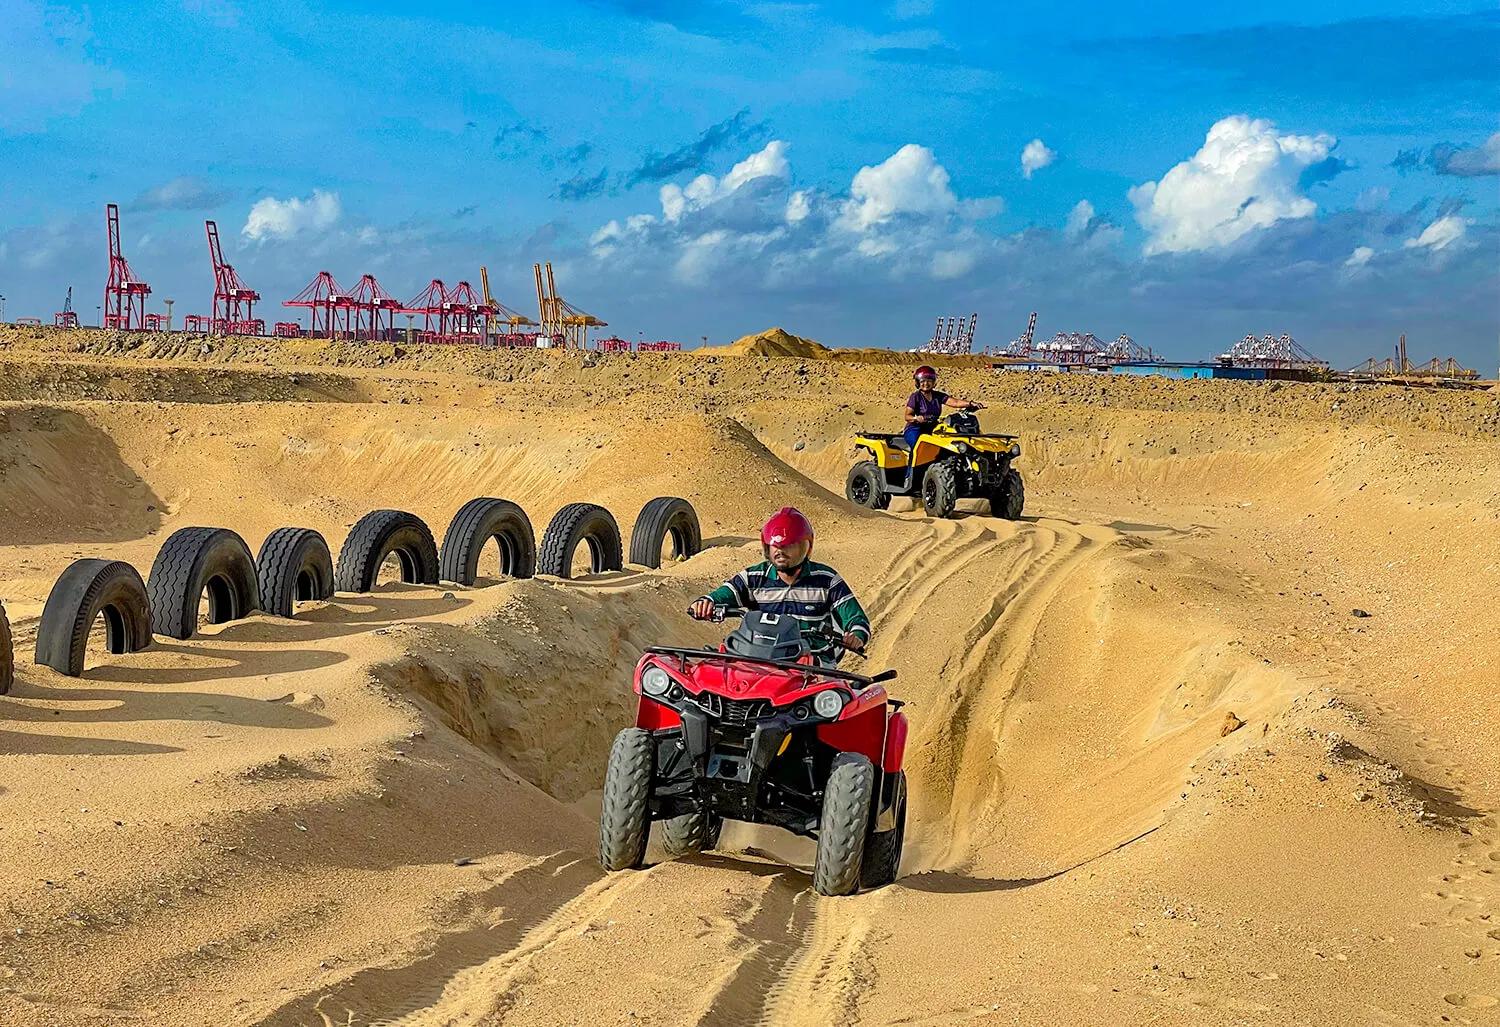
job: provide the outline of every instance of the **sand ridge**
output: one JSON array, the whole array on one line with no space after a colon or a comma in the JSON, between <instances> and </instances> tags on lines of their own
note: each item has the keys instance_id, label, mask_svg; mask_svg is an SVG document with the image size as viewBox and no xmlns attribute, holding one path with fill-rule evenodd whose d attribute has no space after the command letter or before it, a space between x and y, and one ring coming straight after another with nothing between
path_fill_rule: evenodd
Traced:
<instances>
[{"instance_id":1,"label":"sand ridge","mask_svg":"<svg viewBox=\"0 0 1500 1027\"><path fill-rule=\"evenodd\" d=\"M18 686L0 702L0 1020L22 1024L177 1023L1416 1023L1483 1021L1500 960L1495 880L1500 871L1500 720L1492 704L1496 641L1479 611L1500 587L1500 476L1492 396L1387 389L1017 378L958 368L946 374L990 405L985 424L1022 434L1028 519L999 522L972 503L953 521L854 510L840 496L854 429L895 423L906 368L805 357L656 356L588 362L573 354L484 354L299 344L279 361L267 341L203 344L48 332L5 336L0 362L0 591L18 633ZM645 644L710 642L717 632L681 616L688 600L755 557L759 518L790 501L818 523L818 553L853 582L874 618L873 663L894 666L913 723L909 852L897 885L840 902L809 893L807 843L747 828L727 831L723 851L607 878L594 862L594 796L610 736L629 719L628 670ZM486 581L474 589L391 585L304 608L293 622L258 615L126 657L95 652L81 680L30 665L36 622L52 580L77 555L114 555L145 571L165 535L185 524L226 524L255 546L285 523L318 528L335 548L360 514L383 505L415 511L440 534L455 509L477 494L518 500L539 529L562 504L586 498L611 508L627 533L646 498L680 494L696 504L710 546L690 561L569 581Z\"/></svg>"}]
</instances>

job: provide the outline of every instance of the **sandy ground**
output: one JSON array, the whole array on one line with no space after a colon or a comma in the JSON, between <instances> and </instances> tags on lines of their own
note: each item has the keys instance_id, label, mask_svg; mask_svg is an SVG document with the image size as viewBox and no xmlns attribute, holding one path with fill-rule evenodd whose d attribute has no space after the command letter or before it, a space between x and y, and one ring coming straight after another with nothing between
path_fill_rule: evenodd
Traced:
<instances>
[{"instance_id":1,"label":"sandy ground","mask_svg":"<svg viewBox=\"0 0 1500 1027\"><path fill-rule=\"evenodd\" d=\"M896 427L905 369L802 358L529 354L0 331L0 593L17 633L18 682L0 712L0 1024L1500 1024L1500 650L1493 611L1500 578L1500 395L1367 387L1053 379L953 368L946 381L990 404L985 426L1022 435L1028 516L1013 524L976 505L954 521L854 510L841 497L855 427ZM629 669L646 644L709 642L717 632L680 615L688 600L755 557L758 522L787 502L816 520L819 556L844 572L873 614L873 663L898 668L894 692L910 702L912 816L901 880L884 890L832 901L810 893L807 843L750 828L730 829L719 852L606 877L595 862L597 796L610 737L630 720ZM647 498L680 494L695 503L711 545L691 561L573 580L484 581L477 589L401 586L301 607L294 621L258 615L124 657L94 648L82 679L31 664L37 620L53 580L76 556L115 556L146 572L162 539L184 524L232 526L253 548L278 525L319 528L334 548L367 509L399 506L441 531L462 502L482 494L519 501L539 529L567 501L603 502L627 531Z\"/></svg>"}]
</instances>

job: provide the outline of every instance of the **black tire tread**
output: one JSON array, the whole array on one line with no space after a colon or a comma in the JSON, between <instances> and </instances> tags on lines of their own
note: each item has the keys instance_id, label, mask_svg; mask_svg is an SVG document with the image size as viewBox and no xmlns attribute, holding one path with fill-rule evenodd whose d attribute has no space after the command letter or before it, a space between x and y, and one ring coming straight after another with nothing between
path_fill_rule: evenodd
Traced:
<instances>
[{"instance_id":1,"label":"black tire tread","mask_svg":"<svg viewBox=\"0 0 1500 1027\"><path fill-rule=\"evenodd\" d=\"M334 575L334 591L349 593L369 593L375 586L381 564L391 551L388 545L395 533L403 529L412 529L418 534L416 558L419 565L415 575L419 584L437 584L439 563L437 547L430 530L421 519L403 510L380 509L367 513L353 526L340 551Z\"/></svg>"},{"instance_id":2,"label":"black tire tread","mask_svg":"<svg viewBox=\"0 0 1500 1027\"><path fill-rule=\"evenodd\" d=\"M925 512L930 516L938 518L947 518L952 514L956 504L957 496L956 472L947 460L934 463L927 471L922 490L922 501ZM928 481L937 482L937 502L929 507L926 502Z\"/></svg>"},{"instance_id":3,"label":"black tire tread","mask_svg":"<svg viewBox=\"0 0 1500 1027\"><path fill-rule=\"evenodd\" d=\"M899 806L895 816L896 824L894 828L881 832L871 831L866 839L861 867L861 886L867 888L883 887L892 883L897 879L904 842L906 795L904 771L897 771L899 779L896 788Z\"/></svg>"},{"instance_id":4,"label":"black tire tread","mask_svg":"<svg viewBox=\"0 0 1500 1027\"><path fill-rule=\"evenodd\" d=\"M0 603L0 695L8 694L14 684L14 656L12 632L6 614L3 603Z\"/></svg>"},{"instance_id":5,"label":"black tire tread","mask_svg":"<svg viewBox=\"0 0 1500 1027\"><path fill-rule=\"evenodd\" d=\"M513 521L523 544L517 554L511 577L528 578L535 574L537 558L535 538L530 520L520 506L508 500L490 497L477 497L466 502L454 516L444 536L439 557L439 579L467 586L473 586L477 578L476 568L480 552L492 536L492 532L482 531L485 523Z\"/></svg>"},{"instance_id":6,"label":"black tire tread","mask_svg":"<svg viewBox=\"0 0 1500 1027\"><path fill-rule=\"evenodd\" d=\"M571 578L571 564L573 553L590 533L601 533L604 545L603 566L599 570L618 570L624 567L620 533L613 515L601 506L589 503L571 503L560 509L553 517L544 533L538 556L537 572L562 578Z\"/></svg>"},{"instance_id":7,"label":"black tire tread","mask_svg":"<svg viewBox=\"0 0 1500 1027\"><path fill-rule=\"evenodd\" d=\"M820 895L835 896L853 894L860 886L861 866L875 780L874 767L868 758L858 753L843 752L835 756L825 788L819 827L813 882L814 890Z\"/></svg>"},{"instance_id":8,"label":"black tire tread","mask_svg":"<svg viewBox=\"0 0 1500 1027\"><path fill-rule=\"evenodd\" d=\"M874 461L864 460L853 465L846 476L845 494L847 499L856 505L875 510L886 510L889 506L891 495L885 490L883 473ZM860 477L869 477L872 500L867 503L859 503L851 494L853 482Z\"/></svg>"},{"instance_id":9,"label":"black tire tread","mask_svg":"<svg viewBox=\"0 0 1500 1027\"><path fill-rule=\"evenodd\" d=\"M715 816L707 811L699 811L661 820L663 849L669 857L674 858L704 851L713 848L716 843L721 824Z\"/></svg>"},{"instance_id":10,"label":"black tire tread","mask_svg":"<svg viewBox=\"0 0 1500 1027\"><path fill-rule=\"evenodd\" d=\"M146 583L153 632L177 639L189 639L197 630L197 613L204 582L195 579L201 559L220 547L237 549L236 576L243 579L236 583L247 596L245 614L258 608L259 591L253 558L242 538L230 529L194 526L177 529L168 538L155 558Z\"/></svg>"},{"instance_id":11,"label":"black tire tread","mask_svg":"<svg viewBox=\"0 0 1500 1027\"><path fill-rule=\"evenodd\" d=\"M650 823L647 806L654 768L654 741L649 732L641 728L626 728L618 733L613 743L606 772L600 822L600 861L604 869L611 871L640 868L644 863Z\"/></svg>"},{"instance_id":12,"label":"black tire tread","mask_svg":"<svg viewBox=\"0 0 1500 1027\"><path fill-rule=\"evenodd\" d=\"M1020 519L1024 508L1024 483L1020 473L1013 468L1008 469L1001 486L991 497L991 509L992 515L1012 520Z\"/></svg>"},{"instance_id":13,"label":"black tire tread","mask_svg":"<svg viewBox=\"0 0 1500 1027\"><path fill-rule=\"evenodd\" d=\"M323 536L311 528L283 527L274 530L265 539L255 560L261 609L275 616L289 618L293 616L297 581L301 571L310 559L317 564L319 584L323 586L315 599L329 599L333 593L333 567L331 553Z\"/></svg>"},{"instance_id":14,"label":"black tire tread","mask_svg":"<svg viewBox=\"0 0 1500 1027\"><path fill-rule=\"evenodd\" d=\"M661 547L675 523L679 523L687 551L681 554L684 560L696 554L702 549L701 527L695 509L687 500L676 497L656 497L647 502L640 512L631 533L629 563L658 570L661 565Z\"/></svg>"},{"instance_id":15,"label":"black tire tread","mask_svg":"<svg viewBox=\"0 0 1500 1027\"><path fill-rule=\"evenodd\" d=\"M119 640L125 652L134 652L151 645L152 615L146 587L136 569L128 563L95 558L76 559L59 577L48 596L38 628L34 662L76 678L83 674L90 632L99 612L106 606L121 606L126 636Z\"/></svg>"}]
</instances>

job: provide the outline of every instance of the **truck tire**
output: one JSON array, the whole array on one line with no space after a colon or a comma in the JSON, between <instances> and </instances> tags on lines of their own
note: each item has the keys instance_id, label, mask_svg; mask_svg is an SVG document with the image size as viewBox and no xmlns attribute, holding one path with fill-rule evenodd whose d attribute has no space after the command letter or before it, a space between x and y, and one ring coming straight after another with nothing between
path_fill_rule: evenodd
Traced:
<instances>
[{"instance_id":1,"label":"truck tire","mask_svg":"<svg viewBox=\"0 0 1500 1027\"><path fill-rule=\"evenodd\" d=\"M924 475L921 492L922 501L925 511L929 516L937 518L946 518L952 515L957 499L957 478L955 469L947 460L937 462L930 466Z\"/></svg>"},{"instance_id":2,"label":"truck tire","mask_svg":"<svg viewBox=\"0 0 1500 1027\"><path fill-rule=\"evenodd\" d=\"M56 581L45 604L37 634L34 662L75 678L83 674L89 636L95 621L103 615L107 651L113 654L129 653L148 647L152 639L152 615L146 587L133 565L120 561L92 558L75 560Z\"/></svg>"},{"instance_id":3,"label":"truck tire","mask_svg":"<svg viewBox=\"0 0 1500 1027\"><path fill-rule=\"evenodd\" d=\"M621 569L623 565L621 536L615 518L601 506L585 503L573 503L565 506L553 517L544 533L538 560L538 573L570 579L573 556L579 544L586 543L589 547L592 573Z\"/></svg>"},{"instance_id":4,"label":"truck tire","mask_svg":"<svg viewBox=\"0 0 1500 1027\"><path fill-rule=\"evenodd\" d=\"M14 678L14 657L12 636L10 626L3 605L0 603L0 695L8 694L13 684Z\"/></svg>"},{"instance_id":5,"label":"truck tire","mask_svg":"<svg viewBox=\"0 0 1500 1027\"><path fill-rule=\"evenodd\" d=\"M661 550L666 538L672 538L672 559L685 560L698 553L702 547L701 529L696 512L688 500L672 497L659 497L651 500L642 508L633 528L630 543L630 563L654 569L661 567Z\"/></svg>"},{"instance_id":6,"label":"truck tire","mask_svg":"<svg viewBox=\"0 0 1500 1027\"><path fill-rule=\"evenodd\" d=\"M496 539L501 555L500 570L502 577L529 578L535 574L537 556L534 532L528 517L519 505L504 499L481 497L470 500L456 513L444 536L441 550L439 578L470 587L477 581L479 560L490 539Z\"/></svg>"},{"instance_id":7,"label":"truck tire","mask_svg":"<svg viewBox=\"0 0 1500 1027\"><path fill-rule=\"evenodd\" d=\"M649 732L641 728L627 728L618 733L613 744L606 771L600 825L600 863L606 871L640 868L644 863L649 827L648 799L653 776L654 742Z\"/></svg>"},{"instance_id":8,"label":"truck tire","mask_svg":"<svg viewBox=\"0 0 1500 1027\"><path fill-rule=\"evenodd\" d=\"M238 534L227 528L187 527L172 532L155 558L147 582L152 632L176 639L188 639L196 632L201 599L206 590L209 598L209 623L218 624L238 619L259 608L259 591L254 561L246 544Z\"/></svg>"},{"instance_id":9,"label":"truck tire","mask_svg":"<svg viewBox=\"0 0 1500 1027\"><path fill-rule=\"evenodd\" d=\"M846 478L846 497L855 505L869 509L882 510L889 508L890 494L885 491L882 472L873 461L861 461L850 468Z\"/></svg>"},{"instance_id":10,"label":"truck tire","mask_svg":"<svg viewBox=\"0 0 1500 1027\"><path fill-rule=\"evenodd\" d=\"M421 519L405 511L382 509L365 514L352 528L341 549L334 575L334 591L349 593L368 593L375 588L381 566L390 555L396 555L400 564L401 581L414 584L434 584L438 583L439 565L437 548L430 529Z\"/></svg>"},{"instance_id":11,"label":"truck tire","mask_svg":"<svg viewBox=\"0 0 1500 1027\"><path fill-rule=\"evenodd\" d=\"M1024 506L1024 485L1021 475L1013 468L1009 468L1001 485L990 497L991 512L995 516L1016 521L1021 517Z\"/></svg>"},{"instance_id":12,"label":"truck tire","mask_svg":"<svg viewBox=\"0 0 1500 1027\"><path fill-rule=\"evenodd\" d=\"M275 616L289 618L294 615L294 603L329 599L334 593L334 574L331 553L323 536L315 530L295 527L282 527L271 532L264 541L256 558L257 578L261 609Z\"/></svg>"},{"instance_id":13,"label":"truck tire","mask_svg":"<svg viewBox=\"0 0 1500 1027\"><path fill-rule=\"evenodd\" d=\"M904 835L906 819L906 784L904 770L895 773L894 796L894 828L884 831L870 831L865 839L861 870L861 885L866 888L876 888L891 884L897 879L904 842Z\"/></svg>"},{"instance_id":14,"label":"truck tire","mask_svg":"<svg viewBox=\"0 0 1500 1027\"><path fill-rule=\"evenodd\" d=\"M818 895L833 896L853 894L860 886L862 861L874 788L874 769L869 759L861 754L845 752L835 756L825 789L819 825L813 886Z\"/></svg>"},{"instance_id":15,"label":"truck tire","mask_svg":"<svg viewBox=\"0 0 1500 1027\"><path fill-rule=\"evenodd\" d=\"M708 811L684 814L661 821L663 848L667 855L673 858L714 849L722 829L722 818Z\"/></svg>"}]
</instances>

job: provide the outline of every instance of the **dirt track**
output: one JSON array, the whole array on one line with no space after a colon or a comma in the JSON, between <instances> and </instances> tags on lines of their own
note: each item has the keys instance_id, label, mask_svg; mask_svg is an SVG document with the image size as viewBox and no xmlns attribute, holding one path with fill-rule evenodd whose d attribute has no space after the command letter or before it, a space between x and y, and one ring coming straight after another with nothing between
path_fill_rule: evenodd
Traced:
<instances>
[{"instance_id":1,"label":"dirt track","mask_svg":"<svg viewBox=\"0 0 1500 1027\"><path fill-rule=\"evenodd\" d=\"M1500 1022L1500 717L1493 598L1500 590L1500 396L1393 389L1008 377L957 369L946 380L990 404L985 424L1022 434L1029 517L1012 524L973 510L953 522L853 510L840 496L853 428L894 424L905 370L811 360L667 355L636 358L436 351L159 339L132 347L93 333L0 334L0 593L17 629L18 685L0 704L0 1022L26 1024L944 1023L1405 1024ZM815 519L819 555L842 570L873 614L873 663L897 667L914 730L909 759L913 808L902 880L853 900L820 900L808 890L809 845L748 829L727 832L720 853L605 878L594 860L594 798L610 736L629 719L628 671L643 645L715 638L679 614L689 599L756 556L753 532L767 511L790 501ZM77 555L115 555L146 571L165 536L188 523L233 526L252 546L286 523L318 528L336 549L354 520L375 506L413 510L439 533L464 500L486 494L520 501L539 530L563 503L586 498L612 508L627 533L641 503L662 494L690 498L713 545L685 564L583 579L507 581L472 589L395 586L306 608L291 622L258 615L128 657L95 652L82 680L30 665L36 622L55 576Z\"/></svg>"}]
</instances>

